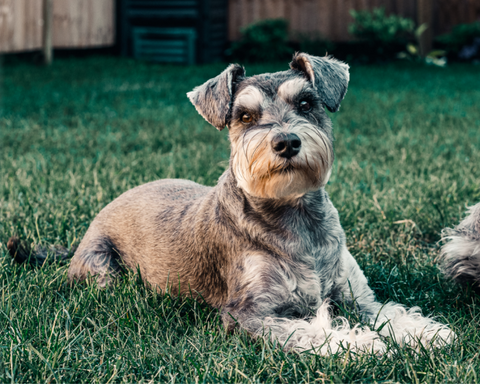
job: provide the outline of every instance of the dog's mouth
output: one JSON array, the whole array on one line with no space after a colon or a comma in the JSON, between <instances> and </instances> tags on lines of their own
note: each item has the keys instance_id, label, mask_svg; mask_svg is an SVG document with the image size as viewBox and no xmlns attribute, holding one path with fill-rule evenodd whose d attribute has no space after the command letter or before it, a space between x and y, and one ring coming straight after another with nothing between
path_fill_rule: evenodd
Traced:
<instances>
[{"instance_id":1,"label":"dog's mouth","mask_svg":"<svg viewBox=\"0 0 480 386\"><path fill-rule=\"evenodd\" d=\"M276 175L287 175L294 172L298 170L298 166L297 168L293 163L289 162L270 169L269 168L268 172L264 173L261 175L257 175L257 178L262 179L267 179L272 177Z\"/></svg>"},{"instance_id":2,"label":"dog's mouth","mask_svg":"<svg viewBox=\"0 0 480 386\"><path fill-rule=\"evenodd\" d=\"M288 164L280 168L277 173L282 174L287 174L294 171L296 169L295 166L290 163L288 163Z\"/></svg>"},{"instance_id":3,"label":"dog's mouth","mask_svg":"<svg viewBox=\"0 0 480 386\"><path fill-rule=\"evenodd\" d=\"M281 165L277 166L277 167L270 170L270 174L288 174L294 172L298 170L298 166L293 163L292 161L288 161Z\"/></svg>"}]
</instances>

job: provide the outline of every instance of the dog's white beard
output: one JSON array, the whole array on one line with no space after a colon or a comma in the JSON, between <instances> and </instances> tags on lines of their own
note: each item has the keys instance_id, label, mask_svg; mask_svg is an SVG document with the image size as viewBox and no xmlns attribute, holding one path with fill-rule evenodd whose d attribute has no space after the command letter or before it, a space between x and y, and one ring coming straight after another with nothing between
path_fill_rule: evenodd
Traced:
<instances>
[{"instance_id":1,"label":"dog's white beard","mask_svg":"<svg viewBox=\"0 0 480 386\"><path fill-rule=\"evenodd\" d=\"M325 134L307 125L300 125L292 131L302 139L302 148L299 154L288 161L272 152L270 144L272 136L278 132L274 131L263 136L254 131L248 136L242 138L242 147L233 155L234 172L239 186L252 196L266 198L289 198L300 197L309 192L314 191L326 185L330 176L334 156L330 141ZM281 170L286 166L291 166L292 170L285 172ZM313 137L310 132L315 130Z\"/></svg>"}]
</instances>

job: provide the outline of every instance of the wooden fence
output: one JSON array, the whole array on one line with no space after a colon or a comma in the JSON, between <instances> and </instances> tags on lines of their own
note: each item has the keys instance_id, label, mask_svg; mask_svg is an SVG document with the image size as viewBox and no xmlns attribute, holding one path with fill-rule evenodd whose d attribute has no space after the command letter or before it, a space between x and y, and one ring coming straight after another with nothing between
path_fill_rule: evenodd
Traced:
<instances>
[{"instance_id":1,"label":"wooden fence","mask_svg":"<svg viewBox=\"0 0 480 386\"><path fill-rule=\"evenodd\" d=\"M115 41L115 0L53 0L53 47L58 48L92 47L113 45ZM43 0L0 0L0 52L15 52L42 49L42 36L43 15L42 10Z\"/></svg>"},{"instance_id":2,"label":"wooden fence","mask_svg":"<svg viewBox=\"0 0 480 386\"><path fill-rule=\"evenodd\" d=\"M432 27L427 33L430 37L447 32L456 24L480 20L480 0L224 0L229 2L229 40L238 40L241 35L241 28L255 21L270 18L284 18L289 21L291 37L295 38L298 33L314 35L320 34L324 37L334 41L347 41L353 38L348 32L348 26L352 21L349 10L371 9L375 7L384 7L388 13L394 13L411 18L418 22L428 22ZM58 48L92 47L113 45L115 41L115 0L53 0L53 47ZM43 22L42 5L44 0L0 0L0 52L14 52L42 49L42 28Z\"/></svg>"},{"instance_id":3,"label":"wooden fence","mask_svg":"<svg viewBox=\"0 0 480 386\"><path fill-rule=\"evenodd\" d=\"M422 22L430 21L431 27L429 33L433 36L450 31L453 26L459 23L466 23L480 20L480 0L229 0L229 40L238 40L241 35L240 31L242 27L259 20L270 18L286 18L289 22L291 37L295 38L297 33L316 35L320 34L325 38L335 41L345 41L352 40L352 36L348 32L348 26L353 20L349 12L351 10L372 9L376 7L384 7L388 13L393 13L411 18L417 22Z\"/></svg>"}]
</instances>

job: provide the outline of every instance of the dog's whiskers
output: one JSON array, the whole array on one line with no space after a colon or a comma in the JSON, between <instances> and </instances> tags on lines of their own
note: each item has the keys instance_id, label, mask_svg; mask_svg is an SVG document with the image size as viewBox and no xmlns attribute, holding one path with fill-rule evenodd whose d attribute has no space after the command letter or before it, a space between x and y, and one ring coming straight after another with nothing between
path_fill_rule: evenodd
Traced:
<instances>
[{"instance_id":1,"label":"dog's whiskers","mask_svg":"<svg viewBox=\"0 0 480 386\"><path fill-rule=\"evenodd\" d=\"M257 135L261 134L261 131L257 131L253 136L249 138L246 149L244 151L245 156L248 161L248 148L250 145L250 144ZM243 135L244 139L246 137L247 131L245 131Z\"/></svg>"}]
</instances>

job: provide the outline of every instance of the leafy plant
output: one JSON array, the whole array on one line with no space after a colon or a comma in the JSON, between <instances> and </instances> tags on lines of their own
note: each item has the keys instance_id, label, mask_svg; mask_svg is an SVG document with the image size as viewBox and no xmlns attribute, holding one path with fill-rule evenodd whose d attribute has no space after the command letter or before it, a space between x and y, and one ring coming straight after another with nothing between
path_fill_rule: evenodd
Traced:
<instances>
[{"instance_id":1,"label":"leafy plant","mask_svg":"<svg viewBox=\"0 0 480 386\"><path fill-rule=\"evenodd\" d=\"M266 19L249 25L242 29L242 38L240 41L233 43L231 50L231 54L235 60L250 62L268 62L288 59L291 55L293 50L288 45L288 21L284 19Z\"/></svg>"},{"instance_id":2,"label":"leafy plant","mask_svg":"<svg viewBox=\"0 0 480 386\"><path fill-rule=\"evenodd\" d=\"M354 10L349 10L355 21L349 27L349 32L356 37L366 42L370 47L370 52L375 55L383 59L390 58L400 47L404 47L411 39L414 28L414 23L411 19L392 14L387 16L384 8L375 8L371 11L365 10L358 11Z\"/></svg>"},{"instance_id":3,"label":"leafy plant","mask_svg":"<svg viewBox=\"0 0 480 386\"><path fill-rule=\"evenodd\" d=\"M440 67L444 67L447 62L445 56L447 51L441 50L435 50L430 52L424 57L422 56L420 48L420 41L421 35L428 29L428 25L424 23L415 29L414 35L418 44L410 43L406 44L406 51L401 52L397 54L397 58L402 59L406 59L420 61L424 61L428 64L432 64Z\"/></svg>"},{"instance_id":4,"label":"leafy plant","mask_svg":"<svg viewBox=\"0 0 480 386\"><path fill-rule=\"evenodd\" d=\"M480 58L480 22L473 22L475 23L464 24L460 24L454 27L450 33L439 36L437 40L445 45L445 48L448 53L456 55L461 59L467 59L465 60Z\"/></svg>"}]
</instances>

